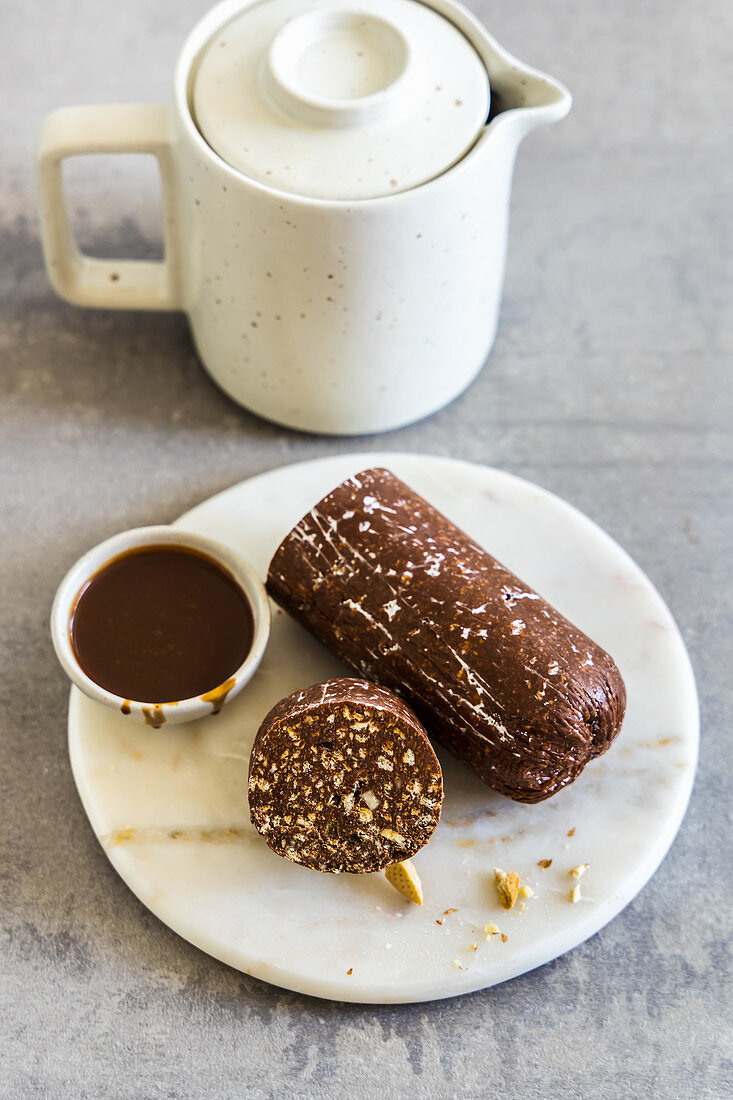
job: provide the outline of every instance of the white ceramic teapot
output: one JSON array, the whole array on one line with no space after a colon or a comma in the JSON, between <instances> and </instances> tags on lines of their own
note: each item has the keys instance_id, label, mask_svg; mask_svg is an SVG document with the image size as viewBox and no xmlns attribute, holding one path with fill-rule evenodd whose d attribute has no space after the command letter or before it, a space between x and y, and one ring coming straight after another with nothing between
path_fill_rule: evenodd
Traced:
<instances>
[{"instance_id":1,"label":"white ceramic teapot","mask_svg":"<svg viewBox=\"0 0 733 1100\"><path fill-rule=\"evenodd\" d=\"M204 17L185 42L176 70L173 105L124 105L62 108L45 119L38 144L42 232L49 276L59 294L80 306L186 311L200 358L215 381L235 400L264 417L295 428L338 435L385 431L424 417L457 396L477 374L494 342L504 274L511 178L518 144L531 129L566 116L572 101L565 87L506 53L467 10L453 0L365 0L354 7L346 0L225 0ZM153 153L160 163L165 209L165 260L160 263L92 259L80 253L67 227L60 164L68 156L100 152Z\"/></svg>"}]
</instances>

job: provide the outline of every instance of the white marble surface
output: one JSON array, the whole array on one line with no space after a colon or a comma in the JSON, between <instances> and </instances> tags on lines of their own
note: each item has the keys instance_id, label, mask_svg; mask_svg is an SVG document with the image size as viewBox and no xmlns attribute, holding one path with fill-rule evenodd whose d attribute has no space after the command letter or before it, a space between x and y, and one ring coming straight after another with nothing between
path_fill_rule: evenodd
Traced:
<instances>
[{"instance_id":1,"label":"white marble surface","mask_svg":"<svg viewBox=\"0 0 733 1100\"><path fill-rule=\"evenodd\" d=\"M249 974L293 990L344 1001L387 1002L430 1000L476 990L521 974L576 946L615 916L644 885L667 851L687 805L697 758L698 727L695 685L684 645L664 603L629 557L593 523L556 497L506 473L443 458L402 454L359 454L287 466L236 486L184 515L178 525L228 544L249 559L262 576L280 539L311 505L340 481L368 465L385 465L411 484L614 655L628 688L628 710L621 733L607 754L587 767L575 784L538 806L518 805L490 791L444 751L445 799L442 820L430 843L414 858L426 891L423 908L408 904L380 876L323 875L291 864L271 852L249 822L246 787L250 743L264 714L282 696L343 669L296 622L276 610L269 648L251 684L219 715L175 729L142 729L72 690L69 726L74 777L95 831L113 865L140 899L169 926L203 950ZM508 914L501 909L493 883L493 866L518 872L535 893ZM571 904L571 867L590 864L580 881L581 900ZM495 923L506 938L484 934L486 924Z\"/></svg>"}]
</instances>

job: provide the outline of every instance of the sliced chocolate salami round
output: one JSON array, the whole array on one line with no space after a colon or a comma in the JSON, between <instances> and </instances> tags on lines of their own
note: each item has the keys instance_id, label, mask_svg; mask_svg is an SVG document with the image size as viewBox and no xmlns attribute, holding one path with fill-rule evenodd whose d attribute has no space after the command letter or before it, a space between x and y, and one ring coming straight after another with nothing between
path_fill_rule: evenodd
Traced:
<instances>
[{"instance_id":1,"label":"sliced chocolate salami round","mask_svg":"<svg viewBox=\"0 0 733 1100\"><path fill-rule=\"evenodd\" d=\"M363 680L340 678L310 686L283 699L267 714L255 737L250 760L248 795L252 822L274 852L294 862L324 872L372 873L410 857L427 843L439 820L443 794L441 768L422 725L402 700L389 691Z\"/></svg>"},{"instance_id":2,"label":"sliced chocolate salami round","mask_svg":"<svg viewBox=\"0 0 733 1100\"><path fill-rule=\"evenodd\" d=\"M316 504L281 543L270 564L267 585L270 595L354 670L403 695L427 728L494 789L520 802L540 802L575 779L588 761L605 751L619 730L625 709L625 684L611 657L520 579L387 469L371 469L353 476Z\"/></svg>"}]
</instances>

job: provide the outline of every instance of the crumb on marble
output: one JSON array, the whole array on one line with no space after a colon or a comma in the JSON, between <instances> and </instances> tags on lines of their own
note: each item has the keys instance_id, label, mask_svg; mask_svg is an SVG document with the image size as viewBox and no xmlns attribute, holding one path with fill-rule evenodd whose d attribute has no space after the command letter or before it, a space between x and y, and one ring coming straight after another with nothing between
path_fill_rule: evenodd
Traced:
<instances>
[{"instance_id":1,"label":"crumb on marble","mask_svg":"<svg viewBox=\"0 0 733 1100\"><path fill-rule=\"evenodd\" d=\"M502 907L506 910L511 910L516 902L520 885L520 876L515 872L505 872L498 868L494 868L494 884L497 890Z\"/></svg>"},{"instance_id":2,"label":"crumb on marble","mask_svg":"<svg viewBox=\"0 0 733 1100\"><path fill-rule=\"evenodd\" d=\"M585 872L589 867L589 863L583 863L577 865L569 870L568 874L572 877L576 879L580 878Z\"/></svg>"},{"instance_id":3,"label":"crumb on marble","mask_svg":"<svg viewBox=\"0 0 733 1100\"><path fill-rule=\"evenodd\" d=\"M385 876L392 886L409 901L421 906L423 902L423 891L419 876L410 859L391 865L385 869Z\"/></svg>"}]
</instances>

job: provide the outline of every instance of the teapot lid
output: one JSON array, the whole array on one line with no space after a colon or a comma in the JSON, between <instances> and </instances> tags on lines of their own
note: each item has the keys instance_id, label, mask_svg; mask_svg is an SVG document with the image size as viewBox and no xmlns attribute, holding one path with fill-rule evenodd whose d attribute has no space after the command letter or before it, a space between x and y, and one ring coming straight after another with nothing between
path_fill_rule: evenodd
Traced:
<instances>
[{"instance_id":1,"label":"teapot lid","mask_svg":"<svg viewBox=\"0 0 733 1100\"><path fill-rule=\"evenodd\" d=\"M488 115L490 92L487 71L471 43L451 22L418 0L368 0L351 7L347 0L261 0L237 15L211 38L200 56L191 95L191 105L196 125L211 148L235 169L269 186L297 195L330 200L353 200L373 198L414 188L443 172L463 156L474 143Z\"/></svg>"}]
</instances>

